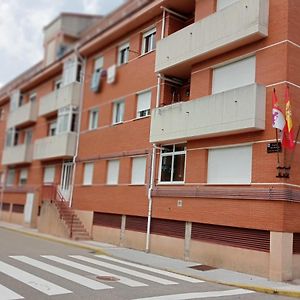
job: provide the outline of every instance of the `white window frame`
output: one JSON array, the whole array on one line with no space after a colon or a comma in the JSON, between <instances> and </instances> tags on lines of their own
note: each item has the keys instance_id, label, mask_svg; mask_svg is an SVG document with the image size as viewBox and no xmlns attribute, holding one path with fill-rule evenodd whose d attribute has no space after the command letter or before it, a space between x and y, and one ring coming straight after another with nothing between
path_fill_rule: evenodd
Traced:
<instances>
[{"instance_id":1,"label":"white window frame","mask_svg":"<svg viewBox=\"0 0 300 300\"><path fill-rule=\"evenodd\" d=\"M112 123L113 125L120 124L124 122L125 106L125 100L118 100L113 103L113 121Z\"/></svg>"},{"instance_id":2,"label":"white window frame","mask_svg":"<svg viewBox=\"0 0 300 300\"><path fill-rule=\"evenodd\" d=\"M98 128L99 124L99 108L94 108L89 111L89 130L93 130Z\"/></svg>"},{"instance_id":3,"label":"white window frame","mask_svg":"<svg viewBox=\"0 0 300 300\"><path fill-rule=\"evenodd\" d=\"M162 147L160 155L159 170L159 174L158 183L161 184L184 184L185 182L186 170L187 148L186 143L179 143L181 144L165 145L166 146L173 146L173 150L174 151L170 152L163 153L163 145ZM174 162L174 157L177 155L182 155L184 154L185 155L184 168L184 173L183 180L181 181L175 181L173 180ZM171 180L169 181L161 181L162 165L162 163L163 157L167 157L168 156L172 156L171 176ZM185 145L185 147L183 151L175 151L175 147L179 145Z\"/></svg>"},{"instance_id":4,"label":"white window frame","mask_svg":"<svg viewBox=\"0 0 300 300\"><path fill-rule=\"evenodd\" d=\"M54 120L49 123L48 137L49 136L55 136L57 133L57 119Z\"/></svg>"},{"instance_id":5,"label":"white window frame","mask_svg":"<svg viewBox=\"0 0 300 300\"><path fill-rule=\"evenodd\" d=\"M146 177L147 160L147 156L135 156L137 157L132 157L131 170L131 185L145 185ZM135 161L139 160L143 159L145 163L144 165L143 176L143 180L137 180L136 181L134 172L135 170L135 166L134 168Z\"/></svg>"},{"instance_id":6,"label":"white window frame","mask_svg":"<svg viewBox=\"0 0 300 300\"><path fill-rule=\"evenodd\" d=\"M58 110L58 114L57 123L56 134L60 134L64 133L77 131L78 112L78 108L70 106L65 106L67 107L63 107ZM73 121L75 122L75 127L73 131L72 129L72 125ZM66 125L67 126L63 127L65 121L66 121ZM76 118L75 119L75 120L72 119Z\"/></svg>"},{"instance_id":7,"label":"white window frame","mask_svg":"<svg viewBox=\"0 0 300 300\"><path fill-rule=\"evenodd\" d=\"M29 97L29 102L35 102L37 99L37 94L38 93L34 92L30 94Z\"/></svg>"},{"instance_id":8,"label":"white window frame","mask_svg":"<svg viewBox=\"0 0 300 300\"><path fill-rule=\"evenodd\" d=\"M99 72L103 69L104 63L104 58L103 56L99 56L95 58L94 61L94 74L95 72Z\"/></svg>"},{"instance_id":9,"label":"white window frame","mask_svg":"<svg viewBox=\"0 0 300 300\"><path fill-rule=\"evenodd\" d=\"M15 180L16 170L12 168L9 168L7 171L6 182L6 186L11 186L15 185Z\"/></svg>"},{"instance_id":10,"label":"white window frame","mask_svg":"<svg viewBox=\"0 0 300 300\"><path fill-rule=\"evenodd\" d=\"M23 168L20 170L19 181L19 185L22 186L27 184L28 176L28 168ZM24 180L25 180L25 182L21 182Z\"/></svg>"},{"instance_id":11,"label":"white window frame","mask_svg":"<svg viewBox=\"0 0 300 300\"><path fill-rule=\"evenodd\" d=\"M83 181L83 183L81 183L85 186L89 186L93 184L94 170L94 163L92 162L86 162L88 163L84 163Z\"/></svg>"},{"instance_id":12,"label":"white window frame","mask_svg":"<svg viewBox=\"0 0 300 300\"><path fill-rule=\"evenodd\" d=\"M143 33L142 44L142 55L149 53L155 50L156 48L156 35L157 31L155 27ZM146 42L148 37L151 37L149 47L150 48L146 49Z\"/></svg>"},{"instance_id":13,"label":"white window frame","mask_svg":"<svg viewBox=\"0 0 300 300\"><path fill-rule=\"evenodd\" d=\"M150 116L151 112L151 108L152 92L151 90L147 90L145 91L139 92L137 95L137 108L136 117L137 119L142 118L149 116ZM139 101L142 99L139 97L146 94L150 94L149 99L146 100L149 100L149 109L139 110Z\"/></svg>"},{"instance_id":14,"label":"white window frame","mask_svg":"<svg viewBox=\"0 0 300 300\"><path fill-rule=\"evenodd\" d=\"M43 180L43 184L46 185L53 184L55 181L55 177L56 169L55 165L49 165L44 167ZM51 180L48 180L49 176L51 178ZM50 176L48 175L52 175Z\"/></svg>"},{"instance_id":15,"label":"white window frame","mask_svg":"<svg viewBox=\"0 0 300 300\"><path fill-rule=\"evenodd\" d=\"M120 166L120 161L119 159L115 159L113 160L108 160L107 163L107 175L106 184L109 185L117 185L119 184ZM116 177L110 178L112 174L113 169L112 168L112 164L113 162L117 163L117 172Z\"/></svg>"},{"instance_id":16,"label":"white window frame","mask_svg":"<svg viewBox=\"0 0 300 300\"><path fill-rule=\"evenodd\" d=\"M130 47L130 43L128 42L126 42L119 46L118 51L118 64L119 66L125 64L127 64L129 60Z\"/></svg>"},{"instance_id":17,"label":"white window frame","mask_svg":"<svg viewBox=\"0 0 300 300\"><path fill-rule=\"evenodd\" d=\"M55 80L54 85L54 90L57 91L62 88L62 78L58 78L60 79Z\"/></svg>"}]
</instances>

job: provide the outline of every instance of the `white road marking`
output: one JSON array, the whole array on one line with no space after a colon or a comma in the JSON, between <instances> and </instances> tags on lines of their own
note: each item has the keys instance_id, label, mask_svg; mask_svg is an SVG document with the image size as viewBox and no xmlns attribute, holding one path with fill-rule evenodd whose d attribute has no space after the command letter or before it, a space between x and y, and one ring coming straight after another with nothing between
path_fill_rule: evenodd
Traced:
<instances>
[{"instance_id":1,"label":"white road marking","mask_svg":"<svg viewBox=\"0 0 300 300\"><path fill-rule=\"evenodd\" d=\"M191 293L181 294L177 294L162 296L157 296L153 297L143 298L133 299L136 300L180 300L199 299L204 299L211 298L216 297L214 298L220 297L233 296L249 294L255 292L251 291L242 289L235 289L233 290L219 291Z\"/></svg>"},{"instance_id":2,"label":"white road marking","mask_svg":"<svg viewBox=\"0 0 300 300\"><path fill-rule=\"evenodd\" d=\"M168 280L158 277L136 271L126 268L111 264L97 260L82 256L78 255L70 255L70 257L84 261L90 263L107 268L111 269L128 274L137 277L144 279L161 284L166 285L170 285L179 284L176 282Z\"/></svg>"},{"instance_id":3,"label":"white road marking","mask_svg":"<svg viewBox=\"0 0 300 300\"><path fill-rule=\"evenodd\" d=\"M11 290L0 284L0 299L3 300L14 300L23 299L25 298L20 295L16 293Z\"/></svg>"},{"instance_id":4,"label":"white road marking","mask_svg":"<svg viewBox=\"0 0 300 300\"><path fill-rule=\"evenodd\" d=\"M112 287L104 284L87 278L83 276L76 274L48 264L42 262L25 256L9 256L12 257L12 258L22 262L43 270L47 272L51 273L76 283L94 290L98 290L109 289L114 288Z\"/></svg>"},{"instance_id":5,"label":"white road marking","mask_svg":"<svg viewBox=\"0 0 300 300\"><path fill-rule=\"evenodd\" d=\"M190 277L174 273L162 270L157 269L150 267L138 264L125 261L117 259L104 255L94 255L97 257L101 258L115 262L133 267L156 273L184 281L192 283L200 283L204 281L200 280Z\"/></svg>"},{"instance_id":6,"label":"white road marking","mask_svg":"<svg viewBox=\"0 0 300 300\"><path fill-rule=\"evenodd\" d=\"M87 266L65 259L55 256L47 255L43 255L42 257L74 268L93 274L99 276L110 276L118 278L120 280L117 282L127 285L131 287L135 287L148 286L148 285L125 277L102 271L98 269Z\"/></svg>"},{"instance_id":7,"label":"white road marking","mask_svg":"<svg viewBox=\"0 0 300 300\"><path fill-rule=\"evenodd\" d=\"M55 295L59 295L72 293L72 292L59 286L38 277L22 270L0 261L0 272L1 272L37 290L38 290L43 293L50 296Z\"/></svg>"}]
</instances>

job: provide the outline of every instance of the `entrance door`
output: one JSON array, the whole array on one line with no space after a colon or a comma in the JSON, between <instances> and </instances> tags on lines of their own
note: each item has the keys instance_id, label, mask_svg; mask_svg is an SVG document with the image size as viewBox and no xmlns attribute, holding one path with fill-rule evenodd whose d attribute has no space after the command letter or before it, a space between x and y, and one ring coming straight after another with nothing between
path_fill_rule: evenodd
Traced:
<instances>
[{"instance_id":1,"label":"entrance door","mask_svg":"<svg viewBox=\"0 0 300 300\"><path fill-rule=\"evenodd\" d=\"M73 168L73 162L71 161L65 161L62 166L61 181L60 187L60 191L65 200L68 201L70 200L70 195L72 182Z\"/></svg>"}]
</instances>

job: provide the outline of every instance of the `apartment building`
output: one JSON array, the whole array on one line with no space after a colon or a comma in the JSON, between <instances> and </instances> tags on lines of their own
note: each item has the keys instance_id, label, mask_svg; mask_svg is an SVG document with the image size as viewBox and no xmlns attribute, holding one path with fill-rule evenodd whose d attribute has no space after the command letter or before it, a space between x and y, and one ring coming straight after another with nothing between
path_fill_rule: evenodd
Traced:
<instances>
[{"instance_id":1,"label":"apartment building","mask_svg":"<svg viewBox=\"0 0 300 300\"><path fill-rule=\"evenodd\" d=\"M298 135L300 108L298 101L300 80L298 73L300 62L298 55L300 42L298 34L300 5L297 0L135 0L129 1L112 13L103 17L63 14L45 28L45 60L0 90L0 120L2 159L1 219L38 227L40 231L66 236L84 226L87 234L93 239L160 254L196 261L215 267L221 267L280 280L300 278L299 163ZM272 99L276 92L279 107L285 111L285 91L289 91L296 145L293 149L277 148L276 131L272 126ZM84 237L82 231L76 238Z\"/></svg>"}]
</instances>

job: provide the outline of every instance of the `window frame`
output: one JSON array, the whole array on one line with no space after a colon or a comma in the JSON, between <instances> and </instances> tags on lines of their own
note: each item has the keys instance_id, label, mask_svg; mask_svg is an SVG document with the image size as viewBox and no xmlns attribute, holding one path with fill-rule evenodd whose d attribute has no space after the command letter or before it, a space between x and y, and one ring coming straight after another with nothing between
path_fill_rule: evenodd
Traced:
<instances>
[{"instance_id":1,"label":"window frame","mask_svg":"<svg viewBox=\"0 0 300 300\"><path fill-rule=\"evenodd\" d=\"M16 169L14 168L10 168L7 170L7 174L5 182L5 186L11 187L15 185L16 183ZM12 179L12 183L11 181L9 184L8 179Z\"/></svg>"},{"instance_id":2,"label":"window frame","mask_svg":"<svg viewBox=\"0 0 300 300\"><path fill-rule=\"evenodd\" d=\"M147 156L143 155L144 156L137 156L131 157L131 179L130 184L133 185L145 185L146 183L146 178L147 162ZM138 159L144 159L145 161L145 166L143 174L144 174L144 178L143 183L141 182L133 182L133 169L134 171L133 167L134 161L135 160Z\"/></svg>"},{"instance_id":3,"label":"window frame","mask_svg":"<svg viewBox=\"0 0 300 300\"><path fill-rule=\"evenodd\" d=\"M125 100L123 99L121 100L120 100L113 102L113 114L112 123L113 125L122 124L124 122L125 108ZM118 114L119 111L120 113L120 109L118 109L118 105L119 106L121 107L123 104L123 109L121 111L122 115L120 120L117 120L120 118L117 118Z\"/></svg>"},{"instance_id":4,"label":"window frame","mask_svg":"<svg viewBox=\"0 0 300 300\"><path fill-rule=\"evenodd\" d=\"M142 42L142 55L144 55L153 51L156 49L156 35L157 31L156 27L154 27L150 29L144 32L143 31ZM149 48L148 49L146 48L147 44L147 39L148 37L152 37L150 40Z\"/></svg>"},{"instance_id":5,"label":"window frame","mask_svg":"<svg viewBox=\"0 0 300 300\"><path fill-rule=\"evenodd\" d=\"M136 106L136 119L139 119L151 116L151 108L152 94L152 90L146 90L144 91L139 92L135 95L137 95ZM146 110L142 110L140 111L138 110L139 96L143 94L147 94L150 93L150 101L149 105L150 104L148 109ZM141 112L146 112L146 115L140 115Z\"/></svg>"},{"instance_id":6,"label":"window frame","mask_svg":"<svg viewBox=\"0 0 300 300\"><path fill-rule=\"evenodd\" d=\"M112 159L107 161L107 168L106 181L106 185L110 186L114 186L119 184L120 174L120 159ZM109 182L110 165L111 162L118 162L118 168L117 177L115 181L111 182Z\"/></svg>"},{"instance_id":7,"label":"window frame","mask_svg":"<svg viewBox=\"0 0 300 300\"><path fill-rule=\"evenodd\" d=\"M94 108L89 110L89 123L88 130L94 130L98 128L99 126L99 108Z\"/></svg>"},{"instance_id":8,"label":"window frame","mask_svg":"<svg viewBox=\"0 0 300 300\"><path fill-rule=\"evenodd\" d=\"M168 184L166 185L175 184L184 184L185 182L186 174L186 170L187 150L187 144L185 143L179 143L177 144L170 144L162 146L162 148L160 152L159 171L158 184ZM184 169L183 180L181 181L175 181L173 180L174 172L174 160L175 156L179 155L183 155L184 154L185 155L184 160ZM172 156L171 175L171 180L169 181L163 181L161 180L162 170L162 165L163 157L167 157L168 156ZM172 152L169 152L163 153L164 147L168 147L166 146L173 146L173 148ZM175 147L179 145L184 145L184 150L182 151L175 151Z\"/></svg>"},{"instance_id":9,"label":"window frame","mask_svg":"<svg viewBox=\"0 0 300 300\"><path fill-rule=\"evenodd\" d=\"M19 186L23 186L27 184L28 180L28 168L22 168L21 170L20 168L19 179L19 183L18 181ZM22 182L22 180L25 180L25 182ZM27 176L24 176L25 175Z\"/></svg>"},{"instance_id":10,"label":"window frame","mask_svg":"<svg viewBox=\"0 0 300 300\"><path fill-rule=\"evenodd\" d=\"M55 165L47 165L44 167L43 176L43 185L50 185L54 184L55 180L56 173L56 169ZM52 181L48 181L44 180L46 179L46 172L47 170L51 170L51 171L50 175L51 174L53 178ZM48 175L47 177L49 177Z\"/></svg>"},{"instance_id":11,"label":"window frame","mask_svg":"<svg viewBox=\"0 0 300 300\"><path fill-rule=\"evenodd\" d=\"M94 173L94 162L87 162L85 163L84 164L83 176L82 185L85 186L89 186L93 185ZM88 177L89 174L87 173L88 171L88 166L92 167L91 168L90 170L90 177Z\"/></svg>"},{"instance_id":12,"label":"window frame","mask_svg":"<svg viewBox=\"0 0 300 300\"><path fill-rule=\"evenodd\" d=\"M128 63L129 61L130 48L130 44L129 41L122 44L118 47L118 66L120 66Z\"/></svg>"}]
</instances>

